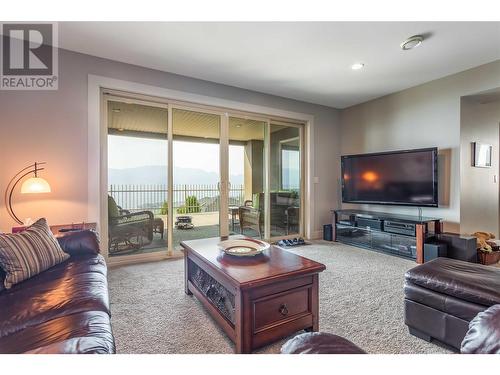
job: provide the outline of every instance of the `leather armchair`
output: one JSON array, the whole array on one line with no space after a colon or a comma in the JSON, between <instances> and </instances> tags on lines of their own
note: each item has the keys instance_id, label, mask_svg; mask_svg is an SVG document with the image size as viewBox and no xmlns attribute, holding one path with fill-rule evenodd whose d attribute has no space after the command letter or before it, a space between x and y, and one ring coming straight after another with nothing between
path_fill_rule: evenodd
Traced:
<instances>
[{"instance_id":1,"label":"leather armchair","mask_svg":"<svg viewBox=\"0 0 500 375\"><path fill-rule=\"evenodd\" d=\"M500 354L500 304L496 304L484 311L476 315L469 325L469 329L461 344L460 354ZM300 334L289 340L281 347L281 354L362 354L366 352L348 340L340 336L328 333L320 332L314 332Z\"/></svg>"},{"instance_id":2,"label":"leather armchair","mask_svg":"<svg viewBox=\"0 0 500 375\"><path fill-rule=\"evenodd\" d=\"M469 329L461 345L461 353L466 354L500 354L500 304L496 304L484 311L479 313L469 324Z\"/></svg>"},{"instance_id":3,"label":"leather armchair","mask_svg":"<svg viewBox=\"0 0 500 375\"><path fill-rule=\"evenodd\" d=\"M296 336L285 343L281 349L281 354L366 354L366 352L348 340L340 336L328 333L320 332L314 332L310 333L304 333Z\"/></svg>"}]
</instances>

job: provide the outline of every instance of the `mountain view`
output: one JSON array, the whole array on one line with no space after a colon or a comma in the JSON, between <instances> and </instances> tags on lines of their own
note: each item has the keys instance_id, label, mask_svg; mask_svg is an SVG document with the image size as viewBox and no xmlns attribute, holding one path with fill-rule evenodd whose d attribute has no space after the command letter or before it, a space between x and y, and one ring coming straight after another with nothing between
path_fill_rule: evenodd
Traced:
<instances>
[{"instance_id":1,"label":"mountain view","mask_svg":"<svg viewBox=\"0 0 500 375\"><path fill-rule=\"evenodd\" d=\"M137 184L147 185L152 184L167 184L167 170L166 166L156 165L158 166L145 166L132 168L118 169L109 168L108 172L108 185ZM218 176L215 172L210 172L200 169L190 168L174 167L174 181L175 185L184 184L194 185L199 184L216 184L219 180ZM242 185L244 181L242 173L241 175L231 175L230 180L233 186Z\"/></svg>"}]
</instances>

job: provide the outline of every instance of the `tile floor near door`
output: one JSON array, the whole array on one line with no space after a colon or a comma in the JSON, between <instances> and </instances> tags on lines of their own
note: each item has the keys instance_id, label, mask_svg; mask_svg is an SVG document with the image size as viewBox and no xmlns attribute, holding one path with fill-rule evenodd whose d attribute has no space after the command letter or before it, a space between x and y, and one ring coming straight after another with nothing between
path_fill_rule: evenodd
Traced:
<instances>
[{"instance_id":1,"label":"tile floor near door","mask_svg":"<svg viewBox=\"0 0 500 375\"><path fill-rule=\"evenodd\" d=\"M449 353L446 348L415 338L409 334L403 319L403 284L405 271L417 265L412 261L336 243L315 241L313 245L300 247L290 251L326 264L327 268L320 276L320 330L344 336L370 353ZM118 353L233 353L233 345L205 311L201 304L192 296L185 296L183 282L183 260L169 260L158 262L125 266L109 269L109 279L112 320ZM284 339L257 351L261 353L278 353Z\"/></svg>"}]
</instances>

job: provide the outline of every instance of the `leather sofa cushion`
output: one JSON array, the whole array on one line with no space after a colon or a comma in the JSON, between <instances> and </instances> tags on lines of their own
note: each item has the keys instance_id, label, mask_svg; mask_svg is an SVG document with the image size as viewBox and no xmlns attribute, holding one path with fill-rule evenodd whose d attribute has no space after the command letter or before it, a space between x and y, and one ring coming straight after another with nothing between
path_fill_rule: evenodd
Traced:
<instances>
[{"instance_id":1,"label":"leather sofa cushion","mask_svg":"<svg viewBox=\"0 0 500 375\"><path fill-rule=\"evenodd\" d=\"M405 277L406 282L412 283L427 289L473 303L488 307L492 305L500 303L500 268L471 263L449 258L440 257L413 268L406 272Z\"/></svg>"},{"instance_id":2,"label":"leather sofa cushion","mask_svg":"<svg viewBox=\"0 0 500 375\"><path fill-rule=\"evenodd\" d=\"M418 286L410 283L406 282L404 288L405 298L457 317L467 321L471 320L480 312L485 310L487 306L476 304L427 289Z\"/></svg>"},{"instance_id":3,"label":"leather sofa cushion","mask_svg":"<svg viewBox=\"0 0 500 375\"><path fill-rule=\"evenodd\" d=\"M345 338L333 334L321 332L313 332L311 333L304 333L296 336L285 343L281 349L281 354L366 354L366 352Z\"/></svg>"},{"instance_id":4,"label":"leather sofa cushion","mask_svg":"<svg viewBox=\"0 0 500 375\"><path fill-rule=\"evenodd\" d=\"M470 322L468 331L461 345L461 353L470 354L500 354L500 304L491 307L480 313Z\"/></svg>"},{"instance_id":5,"label":"leather sofa cushion","mask_svg":"<svg viewBox=\"0 0 500 375\"><path fill-rule=\"evenodd\" d=\"M99 255L89 255L72 258L52 268L1 293L0 298L0 337L10 335L18 331L41 324L53 319L72 314L89 311L100 311L110 314L107 284L107 271L103 257Z\"/></svg>"},{"instance_id":6,"label":"leather sofa cushion","mask_svg":"<svg viewBox=\"0 0 500 375\"><path fill-rule=\"evenodd\" d=\"M24 329L13 334L0 338L0 353L41 353L48 354L53 353L76 354L86 353L99 354L115 353L115 347L109 317L106 312L95 311L90 312L84 312L60 317L35 326Z\"/></svg>"},{"instance_id":7,"label":"leather sofa cushion","mask_svg":"<svg viewBox=\"0 0 500 375\"><path fill-rule=\"evenodd\" d=\"M92 230L81 230L83 231L68 232L57 238L60 245L64 252L73 256L85 255L92 254L94 255L99 253L99 239L97 233Z\"/></svg>"}]
</instances>

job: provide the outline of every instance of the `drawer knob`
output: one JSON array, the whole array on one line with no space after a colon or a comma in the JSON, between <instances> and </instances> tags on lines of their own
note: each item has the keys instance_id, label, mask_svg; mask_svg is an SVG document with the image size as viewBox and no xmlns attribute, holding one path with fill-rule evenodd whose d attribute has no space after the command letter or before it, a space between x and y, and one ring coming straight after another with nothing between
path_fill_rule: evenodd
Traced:
<instances>
[{"instance_id":1,"label":"drawer knob","mask_svg":"<svg viewBox=\"0 0 500 375\"><path fill-rule=\"evenodd\" d=\"M286 316L288 313L288 309L286 304L282 304L279 309L280 314L284 316Z\"/></svg>"}]
</instances>

